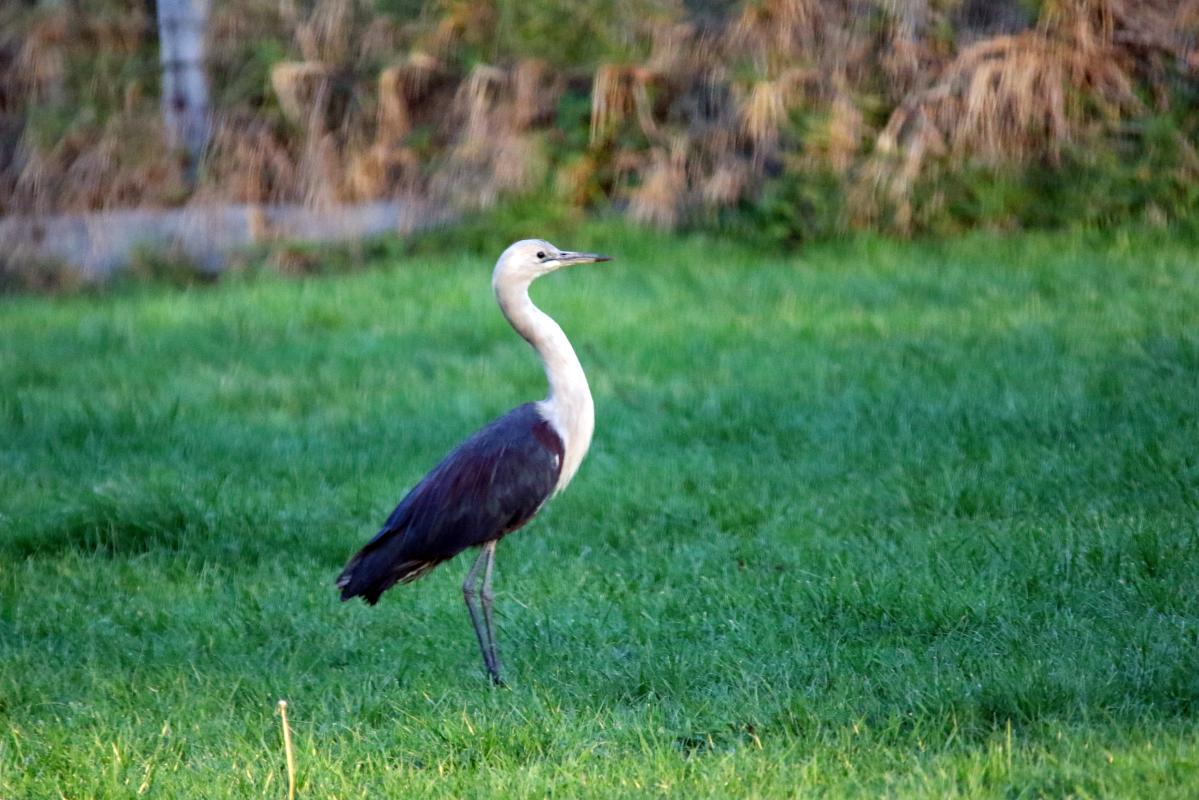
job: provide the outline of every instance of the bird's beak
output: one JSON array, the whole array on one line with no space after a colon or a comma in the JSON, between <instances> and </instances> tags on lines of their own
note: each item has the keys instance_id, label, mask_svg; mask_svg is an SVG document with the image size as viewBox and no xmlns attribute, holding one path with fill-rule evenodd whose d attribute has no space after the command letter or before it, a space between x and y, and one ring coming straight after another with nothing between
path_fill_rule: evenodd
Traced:
<instances>
[{"instance_id":1,"label":"bird's beak","mask_svg":"<svg viewBox=\"0 0 1199 800\"><path fill-rule=\"evenodd\" d=\"M604 255L592 253L568 252L562 252L557 259L563 266L610 261L611 257Z\"/></svg>"}]
</instances>

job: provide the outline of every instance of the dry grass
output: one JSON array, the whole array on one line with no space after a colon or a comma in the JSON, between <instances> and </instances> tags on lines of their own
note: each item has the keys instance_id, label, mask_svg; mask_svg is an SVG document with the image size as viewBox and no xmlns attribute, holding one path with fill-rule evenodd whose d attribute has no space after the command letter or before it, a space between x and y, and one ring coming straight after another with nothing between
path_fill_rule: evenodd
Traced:
<instances>
[{"instance_id":1,"label":"dry grass","mask_svg":"<svg viewBox=\"0 0 1199 800\"><path fill-rule=\"evenodd\" d=\"M283 23L292 31L296 45L302 58L307 62L352 63L360 56L355 39L355 13L361 4L352 0L318 0L307 10L297 8L295 0L279 0L279 8Z\"/></svg>"},{"instance_id":2,"label":"dry grass","mask_svg":"<svg viewBox=\"0 0 1199 800\"><path fill-rule=\"evenodd\" d=\"M268 123L254 116L221 115L215 120L207 158L202 172L206 177L198 193L198 200L228 199L236 202L261 203L298 196L299 176L297 159L285 140Z\"/></svg>"},{"instance_id":3,"label":"dry grass","mask_svg":"<svg viewBox=\"0 0 1199 800\"><path fill-rule=\"evenodd\" d=\"M744 160L728 159L717 165L702 183L700 190L700 196L705 206L712 208L728 207L738 202L748 194L753 176L752 168Z\"/></svg>"},{"instance_id":4,"label":"dry grass","mask_svg":"<svg viewBox=\"0 0 1199 800\"><path fill-rule=\"evenodd\" d=\"M26 10L8 3L0 12L0 212L33 213L147 204L178 203L185 188L177 162L167 150L157 111L157 98L146 97L142 86L148 82L132 68L153 32L143 4L111 0L81 13L62 3ZM96 52L106 57L81 73L78 62Z\"/></svg>"},{"instance_id":5,"label":"dry grass","mask_svg":"<svg viewBox=\"0 0 1199 800\"><path fill-rule=\"evenodd\" d=\"M727 206L755 196L770 175L809 170L840 176L858 220L904 229L911 226L913 187L941 170L966 164L1053 165L1068 146L1096 142L1126 121L1168 108L1180 80L1199 80L1199 0L1047 0L1034 26L984 38L959 28L961 4L950 0L749 0L703 15L663 2L635 17L605 62L588 69L498 53L509 20L498 3L434 0L415 21L379 13L371 0L214 0L208 45L214 86L213 134L199 185L190 196L160 138L152 79L127 66L145 53L149 20L140 2L106 0L86 15L68 4L0 12L0 139L0 208L39 211L195 200L293 201L317 205L422 192L474 207L549 183L550 172L567 201L581 205L627 196L630 215L658 226L678 225L692 209ZM580 94L591 80L589 145L564 153L571 132L555 130L563 94ZM98 52L119 54L118 66L85 86L78 64ZM62 110L62 118L31 119L33 107ZM91 111L70 115L86 96Z\"/></svg>"},{"instance_id":6,"label":"dry grass","mask_svg":"<svg viewBox=\"0 0 1199 800\"><path fill-rule=\"evenodd\" d=\"M944 30L950 23L946 11L960 3L933 3L926 0L887 0L880 4L884 22L881 28L877 56L879 68L886 80L887 98L893 102L920 88L922 83L944 65L946 58L943 45L934 39L933 32L939 28Z\"/></svg>"},{"instance_id":7,"label":"dry grass","mask_svg":"<svg viewBox=\"0 0 1199 800\"><path fill-rule=\"evenodd\" d=\"M376 127L378 142L392 143L401 141L410 131L412 127L410 107L410 82L404 66L395 66L384 69L380 74L378 81L378 113Z\"/></svg>"},{"instance_id":8,"label":"dry grass","mask_svg":"<svg viewBox=\"0 0 1199 800\"><path fill-rule=\"evenodd\" d=\"M66 66L66 46L72 35L71 17L64 9L51 7L34 19L20 45L9 75L14 84L14 90L22 95L24 103L31 104L60 102L65 98Z\"/></svg>"},{"instance_id":9,"label":"dry grass","mask_svg":"<svg viewBox=\"0 0 1199 800\"><path fill-rule=\"evenodd\" d=\"M752 195L768 170L776 169L782 152L797 147L797 137L784 135L792 129L792 115L826 110L833 121L822 158L835 161L839 171L848 171L865 135L864 117L852 104L850 88L842 85L853 72L844 66L847 60L862 56L863 26L853 18L861 3L806 0L768 0L745 3L723 31L702 30L686 25L660 25L654 32L654 47L646 64L607 64L596 71L592 94L591 141L594 152L607 153L615 186L631 183L629 215L660 227L680 223L688 208L730 205ZM651 146L648 158L634 159L613 144L622 141L621 132L635 132ZM665 192L678 191L678 195L668 200Z\"/></svg>"},{"instance_id":10,"label":"dry grass","mask_svg":"<svg viewBox=\"0 0 1199 800\"><path fill-rule=\"evenodd\" d=\"M533 58L520 60L514 68L512 75L514 114L514 124L520 130L527 130L536 125L544 125L552 122L555 108L564 86L561 79L552 74L546 62L540 59Z\"/></svg>"},{"instance_id":11,"label":"dry grass","mask_svg":"<svg viewBox=\"0 0 1199 800\"><path fill-rule=\"evenodd\" d=\"M909 96L897 109L880 135L877 147L885 153L911 146L911 137L935 135L943 140L952 156L978 158L995 163L1043 158L1057 159L1062 145L1085 134L1094 123L1110 121L1143 111L1127 61L1110 48L1059 40L1038 31L986 40L964 50L931 88ZM926 121L928 125L912 124L916 119Z\"/></svg>"},{"instance_id":12,"label":"dry grass","mask_svg":"<svg viewBox=\"0 0 1199 800\"><path fill-rule=\"evenodd\" d=\"M315 61L300 62L281 62L273 66L270 75L271 86L283 112L292 122L305 122L314 115L323 119L326 113L325 107L328 102L335 69L328 64Z\"/></svg>"},{"instance_id":13,"label":"dry grass","mask_svg":"<svg viewBox=\"0 0 1199 800\"><path fill-rule=\"evenodd\" d=\"M447 153L430 182L429 190L437 197L468 208L487 207L505 193L518 193L544 182L549 167L538 135L530 129L534 122L550 113L553 99L540 95L547 75L542 64L535 62L522 62L509 70L486 64L477 64L455 94L452 122L457 129Z\"/></svg>"},{"instance_id":14,"label":"dry grass","mask_svg":"<svg viewBox=\"0 0 1199 800\"><path fill-rule=\"evenodd\" d=\"M46 148L27 135L18 144L11 197L0 205L26 214L153 205L175 205L186 196L187 186L181 161L165 146L166 136L159 116L152 111L114 116L102 125L78 126Z\"/></svg>"},{"instance_id":15,"label":"dry grass","mask_svg":"<svg viewBox=\"0 0 1199 800\"><path fill-rule=\"evenodd\" d=\"M431 30L424 38L430 52L441 55L449 55L462 46L482 43L493 36L498 17L495 3L490 0L435 0L432 6L435 12L436 22Z\"/></svg>"},{"instance_id":16,"label":"dry grass","mask_svg":"<svg viewBox=\"0 0 1199 800\"><path fill-rule=\"evenodd\" d=\"M660 72L650 65L622 64L603 64L597 68L593 82L590 139L593 146L601 145L612 138L624 123L635 119L641 135L654 142L663 142L663 134L655 117L655 106L651 96L651 89L668 89L668 72ZM663 49L657 61L666 69L677 68L679 61L668 65L667 60L682 58Z\"/></svg>"},{"instance_id":17,"label":"dry grass","mask_svg":"<svg viewBox=\"0 0 1199 800\"><path fill-rule=\"evenodd\" d=\"M729 32L732 45L752 50L762 69L783 54L811 58L821 51L824 37L830 26L837 2L824 2L820 0L752 0L743 5L741 13Z\"/></svg>"},{"instance_id":18,"label":"dry grass","mask_svg":"<svg viewBox=\"0 0 1199 800\"><path fill-rule=\"evenodd\" d=\"M427 100L433 84L445 71L440 62L428 53L416 51L407 56L402 63L385 68L379 73L377 114L375 125L374 142L366 150L351 154L346 176L346 190L351 197L358 200L371 199L413 191L418 188L420 169L419 157L405 142L413 128L420 105Z\"/></svg>"},{"instance_id":19,"label":"dry grass","mask_svg":"<svg viewBox=\"0 0 1199 800\"><path fill-rule=\"evenodd\" d=\"M825 146L825 159L837 174L847 174L855 162L866 135L866 125L863 113L846 90L836 92L830 107Z\"/></svg>"},{"instance_id":20,"label":"dry grass","mask_svg":"<svg viewBox=\"0 0 1199 800\"><path fill-rule=\"evenodd\" d=\"M412 193L419 187L420 159L409 147L390 147L377 143L365 151L353 155L346 173L344 190L349 198L357 201L372 200L387 196Z\"/></svg>"},{"instance_id":21,"label":"dry grass","mask_svg":"<svg viewBox=\"0 0 1199 800\"><path fill-rule=\"evenodd\" d=\"M641 184L631 191L629 201L629 217L637 222L663 229L672 229L679 223L682 213L681 205L687 189L685 152L681 146L677 146L670 151L660 148L655 148Z\"/></svg>"},{"instance_id":22,"label":"dry grass","mask_svg":"<svg viewBox=\"0 0 1199 800\"><path fill-rule=\"evenodd\" d=\"M787 119L788 95L788 88L784 79L756 81L751 87L740 103L740 114L743 131L758 152L771 149L778 143L780 131Z\"/></svg>"},{"instance_id":23,"label":"dry grass","mask_svg":"<svg viewBox=\"0 0 1199 800\"><path fill-rule=\"evenodd\" d=\"M876 154L862 169L852 197L863 221L875 223L885 204L892 206L896 226L906 230L912 222L911 189L932 162L946 157L952 162L974 161L996 166L1035 162L1057 163L1065 146L1082 141L1096 142L1123 120L1144 115L1148 110L1139 96L1140 76L1155 66L1155 56L1166 52L1180 57L1183 45L1164 2L1129 3L1118 0L1060 0L1047 5L1037 30L986 39L963 49L928 88L910 93L894 111L876 139Z\"/></svg>"},{"instance_id":24,"label":"dry grass","mask_svg":"<svg viewBox=\"0 0 1199 800\"><path fill-rule=\"evenodd\" d=\"M459 144L471 154L476 150L484 148L497 132L497 128L513 127L515 123L514 113L509 102L510 85L508 73L500 68L480 63L474 67L460 88L456 99L457 113L465 122Z\"/></svg>"},{"instance_id":25,"label":"dry grass","mask_svg":"<svg viewBox=\"0 0 1199 800\"><path fill-rule=\"evenodd\" d=\"M562 165L557 171L555 186L558 196L575 208L585 208L602 200L605 195L600 184L601 163L594 153L585 153Z\"/></svg>"},{"instance_id":26,"label":"dry grass","mask_svg":"<svg viewBox=\"0 0 1199 800\"><path fill-rule=\"evenodd\" d=\"M300 201L307 206L322 207L334 205L339 199L343 164L338 141L333 132L334 116L331 112L335 77L333 67L319 62L294 63L284 62L275 66L271 73L272 87L285 114L294 122L301 124L304 132L297 165L297 181L296 190Z\"/></svg>"},{"instance_id":27,"label":"dry grass","mask_svg":"<svg viewBox=\"0 0 1199 800\"><path fill-rule=\"evenodd\" d=\"M698 39L695 26L687 22L672 21L652 23L649 32L651 43L650 55L645 65L652 74L663 76L684 77L711 67L711 59L704 56L710 54L711 50L702 46L706 43Z\"/></svg>"}]
</instances>

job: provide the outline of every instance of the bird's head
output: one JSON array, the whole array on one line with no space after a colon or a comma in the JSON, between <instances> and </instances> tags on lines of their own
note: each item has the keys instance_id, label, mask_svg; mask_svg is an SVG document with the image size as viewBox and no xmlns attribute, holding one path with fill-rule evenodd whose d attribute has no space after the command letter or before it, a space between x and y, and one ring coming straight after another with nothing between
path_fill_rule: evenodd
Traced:
<instances>
[{"instance_id":1,"label":"bird's head","mask_svg":"<svg viewBox=\"0 0 1199 800\"><path fill-rule=\"evenodd\" d=\"M593 253L563 251L547 241L535 239L517 241L508 247L501 255L496 265L493 275L493 283L521 282L526 283L536 278L566 266L608 261L610 257Z\"/></svg>"}]
</instances>

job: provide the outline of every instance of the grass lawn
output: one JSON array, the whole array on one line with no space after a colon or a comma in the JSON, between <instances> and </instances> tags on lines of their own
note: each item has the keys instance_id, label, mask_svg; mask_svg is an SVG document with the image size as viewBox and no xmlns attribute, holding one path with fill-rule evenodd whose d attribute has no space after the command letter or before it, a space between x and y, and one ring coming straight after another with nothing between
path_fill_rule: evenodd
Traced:
<instances>
[{"instance_id":1,"label":"grass lawn","mask_svg":"<svg viewBox=\"0 0 1199 800\"><path fill-rule=\"evenodd\" d=\"M386 596L377 608L338 602L332 579L411 485L464 435L513 405L545 395L533 352L506 327L489 293L490 256L386 258L375 269L331 278L235 280L204 290L127 289L99 297L0 298L0 797L286 797L277 699L290 701L301 797L910 797L1197 797L1199 784L1199 248L1166 232L993 236L907 245L862 238L781 258L702 238L675 238L595 225L559 245L609 251L620 260L545 278L532 293L571 335L591 379L598 413L594 447L572 486L497 550L498 637L510 686L494 690L486 679L459 589L470 555Z\"/></svg>"}]
</instances>

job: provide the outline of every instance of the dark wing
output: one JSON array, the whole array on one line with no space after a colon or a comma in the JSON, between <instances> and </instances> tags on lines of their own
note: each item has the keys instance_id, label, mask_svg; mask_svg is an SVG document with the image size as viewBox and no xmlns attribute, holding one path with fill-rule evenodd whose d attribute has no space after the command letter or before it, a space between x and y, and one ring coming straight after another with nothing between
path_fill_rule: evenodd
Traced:
<instances>
[{"instance_id":1,"label":"dark wing","mask_svg":"<svg viewBox=\"0 0 1199 800\"><path fill-rule=\"evenodd\" d=\"M532 403L520 406L489 424L453 451L400 502L377 535L351 559L337 580L343 600L359 595L373 605L381 593L396 583L410 581L469 547L501 537L527 523L553 492L561 467L564 443Z\"/></svg>"}]
</instances>

